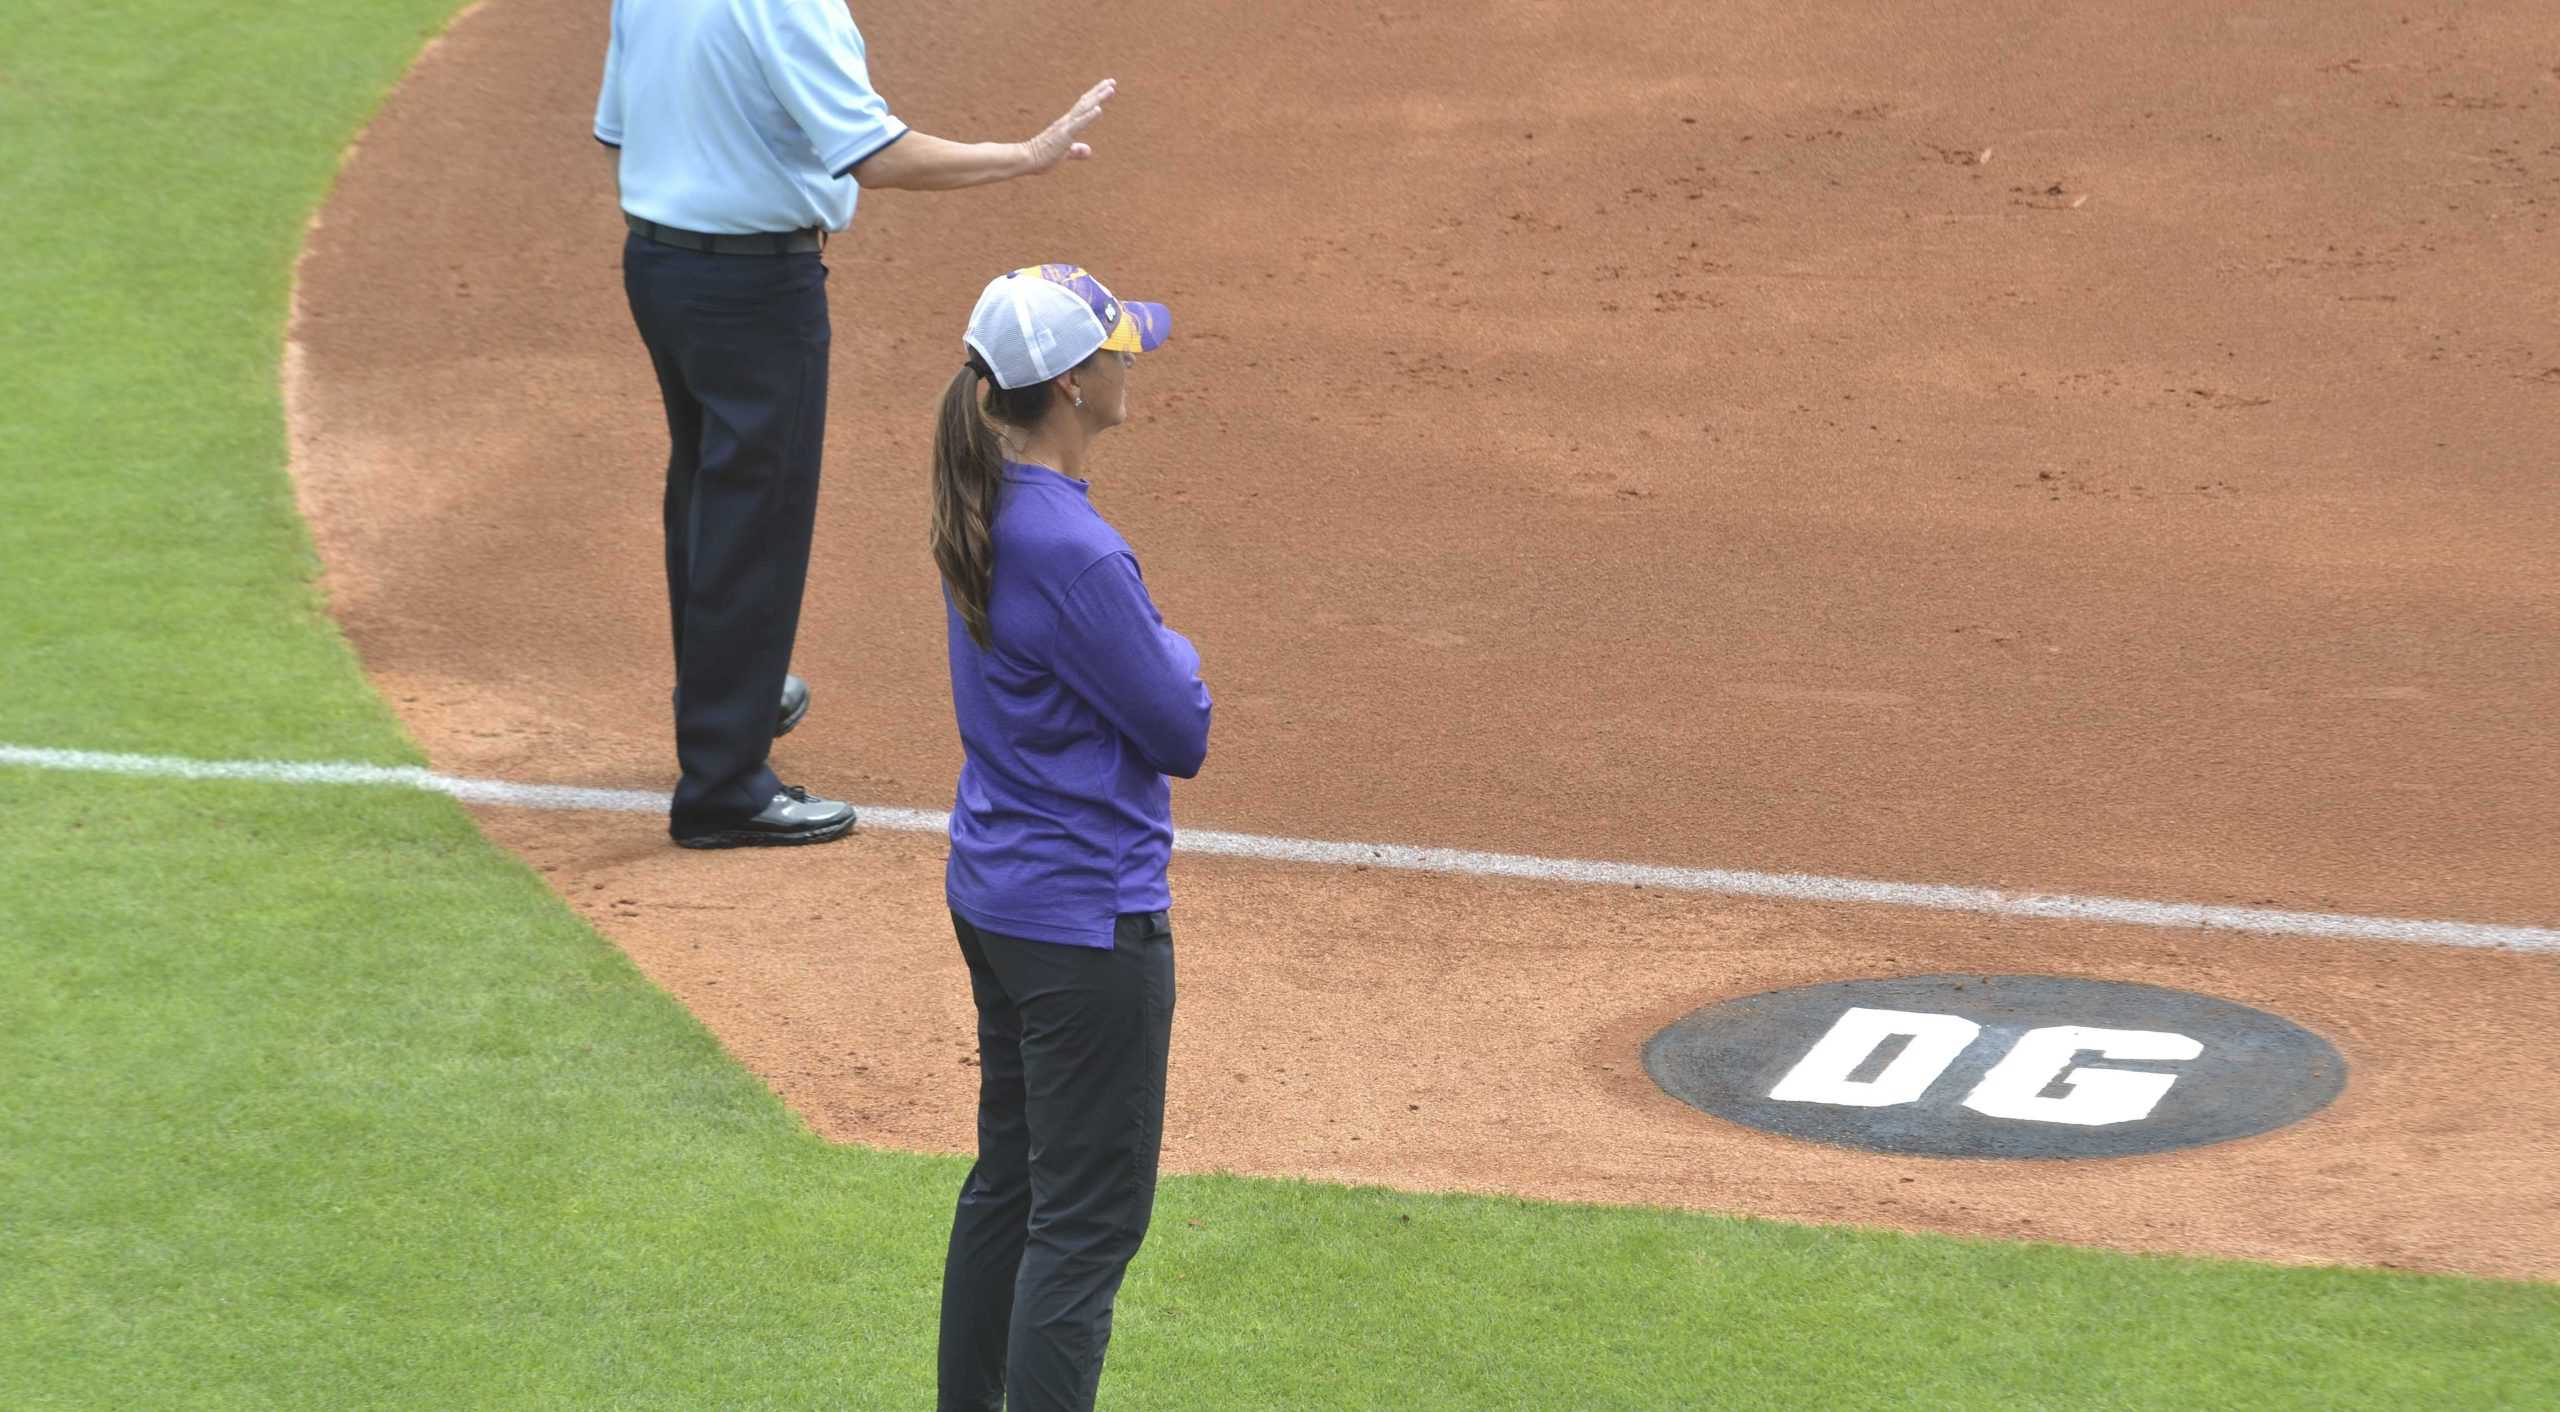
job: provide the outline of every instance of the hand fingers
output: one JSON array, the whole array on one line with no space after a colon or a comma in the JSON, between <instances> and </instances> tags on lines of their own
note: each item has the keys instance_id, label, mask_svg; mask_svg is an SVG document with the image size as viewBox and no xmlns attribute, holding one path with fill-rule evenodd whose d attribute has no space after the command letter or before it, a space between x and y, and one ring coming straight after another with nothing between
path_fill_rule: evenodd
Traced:
<instances>
[{"instance_id":1,"label":"hand fingers","mask_svg":"<svg viewBox=\"0 0 2560 1412\"><path fill-rule=\"evenodd\" d=\"M1116 92L1116 79L1105 79L1088 90L1070 109L1061 121L1069 125L1069 131L1081 130L1099 116L1103 106Z\"/></svg>"},{"instance_id":2,"label":"hand fingers","mask_svg":"<svg viewBox=\"0 0 2560 1412\"><path fill-rule=\"evenodd\" d=\"M1089 159L1092 154L1089 144L1071 141L1075 135L1090 125L1100 116L1102 107L1116 92L1116 79L1105 79L1091 88L1035 141L1037 147L1055 155L1045 158L1048 162Z\"/></svg>"}]
</instances>

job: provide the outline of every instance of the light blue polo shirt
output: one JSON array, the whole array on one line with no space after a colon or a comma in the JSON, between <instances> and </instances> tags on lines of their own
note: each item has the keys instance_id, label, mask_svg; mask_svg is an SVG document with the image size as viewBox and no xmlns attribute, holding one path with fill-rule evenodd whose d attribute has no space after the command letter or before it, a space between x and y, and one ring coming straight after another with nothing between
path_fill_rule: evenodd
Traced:
<instances>
[{"instance_id":1,"label":"light blue polo shirt","mask_svg":"<svg viewBox=\"0 0 2560 1412\"><path fill-rule=\"evenodd\" d=\"M849 170L908 132L871 87L863 38L840 0L615 0L593 135L619 152L622 207L642 219L690 231L735 234L849 226L860 191Z\"/></svg>"}]
</instances>

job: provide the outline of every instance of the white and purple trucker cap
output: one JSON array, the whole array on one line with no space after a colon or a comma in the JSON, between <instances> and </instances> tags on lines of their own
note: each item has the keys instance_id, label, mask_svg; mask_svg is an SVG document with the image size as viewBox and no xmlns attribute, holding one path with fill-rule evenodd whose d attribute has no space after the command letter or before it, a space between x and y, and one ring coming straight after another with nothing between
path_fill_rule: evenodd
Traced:
<instances>
[{"instance_id":1,"label":"white and purple trucker cap","mask_svg":"<svg viewBox=\"0 0 2560 1412\"><path fill-rule=\"evenodd\" d=\"M1080 266L1044 264L1011 271L988 282L971 314L964 342L987 364L1000 388L1013 389L1056 378L1101 349L1131 352L1153 351L1170 335L1170 313L1163 304L1120 300Z\"/></svg>"}]
</instances>

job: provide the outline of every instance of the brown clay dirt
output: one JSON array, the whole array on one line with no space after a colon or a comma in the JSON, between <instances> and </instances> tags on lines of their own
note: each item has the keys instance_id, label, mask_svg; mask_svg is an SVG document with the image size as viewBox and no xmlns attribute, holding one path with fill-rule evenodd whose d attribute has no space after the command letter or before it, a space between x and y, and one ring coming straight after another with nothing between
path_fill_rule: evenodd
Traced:
<instances>
[{"instance_id":1,"label":"brown clay dirt","mask_svg":"<svg viewBox=\"0 0 2560 1412\"><path fill-rule=\"evenodd\" d=\"M2560 282L2560 81L2540 0L2475 5L2448 21L2362 0L2251 7L2155 0L2060 16L2024 0L1956 5L1329 4L1155 10L864 0L877 80L902 116L947 136L1021 136L1097 76L1122 79L1090 164L1038 182L946 196L875 193L831 256L836 340L828 477L800 656L817 710L777 754L786 777L863 802L939 808L956 770L935 578L922 544L929 415L978 284L1005 267L1069 258L1178 313L1095 484L1171 618L1202 646L1220 709L1208 771L1176 794L1187 827L2531 925L2560 918L2560 555ZM1175 867L1183 972L1167 1165L2256 1257L2560 1279L2560 958L1327 870L1183 856ZM663 789L672 771L656 518L664 424L621 298L609 168L586 132L604 20L574 0L492 0L432 50L366 135L309 242L287 370L298 478L346 630L439 769L520 780ZM2327 1035L2352 1067L2336 1105L2267 1137L2155 1158L2006 1164L1863 1155L1729 1127L1657 1092L1637 1060L1642 1038L1704 1001L1826 980L1944 970L2059 973L2171 985L2271 1009ZM831 1138L964 1151L974 1091L966 986L939 901L940 842L894 833L780 855L678 853L650 817L483 811L480 818Z\"/></svg>"}]
</instances>

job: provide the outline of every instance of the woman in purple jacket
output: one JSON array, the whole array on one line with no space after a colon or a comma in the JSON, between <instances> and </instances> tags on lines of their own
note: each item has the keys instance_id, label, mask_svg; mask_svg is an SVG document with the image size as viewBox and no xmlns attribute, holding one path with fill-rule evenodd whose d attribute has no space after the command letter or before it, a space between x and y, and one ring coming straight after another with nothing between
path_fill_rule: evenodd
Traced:
<instances>
[{"instance_id":1,"label":"woman in purple jacket","mask_svg":"<svg viewBox=\"0 0 2560 1412\"><path fill-rule=\"evenodd\" d=\"M945 1268L938 1377L942 1409L1083 1409L1092 1407L1118 1288L1150 1222L1160 1147L1175 978L1166 873L1172 839L1167 776L1193 777L1205 757L1212 705L1191 643L1162 624L1129 546L1092 507L1084 474L1093 438L1126 420L1129 367L1170 332L1163 305L1121 302L1082 269L1047 264L1015 271L989 283L968 323L968 362L944 394L935 441L932 546L946 591L952 696L965 756L951 818L947 895L980 1021L978 1159L960 1195Z\"/></svg>"}]
</instances>

